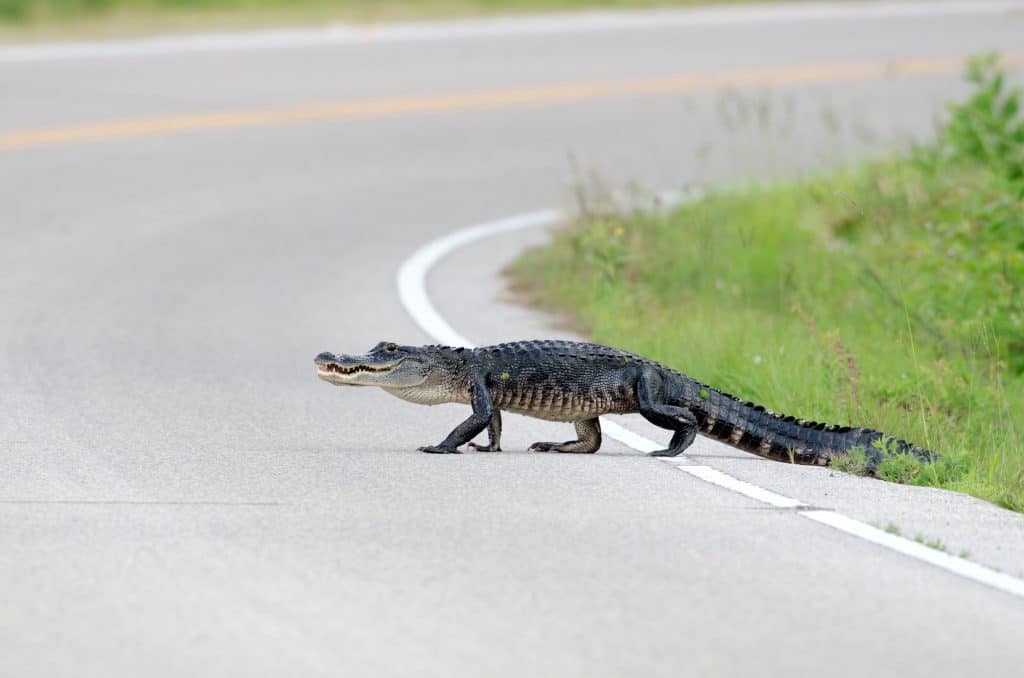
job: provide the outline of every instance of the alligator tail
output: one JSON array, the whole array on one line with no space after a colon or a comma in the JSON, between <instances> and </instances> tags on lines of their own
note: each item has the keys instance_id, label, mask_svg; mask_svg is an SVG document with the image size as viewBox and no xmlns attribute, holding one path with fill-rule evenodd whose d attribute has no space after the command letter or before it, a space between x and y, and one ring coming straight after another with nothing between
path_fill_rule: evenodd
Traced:
<instances>
[{"instance_id":1,"label":"alligator tail","mask_svg":"<svg viewBox=\"0 0 1024 678\"><path fill-rule=\"evenodd\" d=\"M909 454L925 462L935 461L937 455L910 442L893 438L881 432L867 428L843 426L808 421L772 412L763 407L694 382L696 386L685 390L695 391L694 396L684 398L696 416L702 433L727 444L764 457L793 463L826 465L834 458L848 455L853 448L861 448L865 451L868 472L874 472L886 455L878 449L879 441L887 452L897 454Z\"/></svg>"}]
</instances>

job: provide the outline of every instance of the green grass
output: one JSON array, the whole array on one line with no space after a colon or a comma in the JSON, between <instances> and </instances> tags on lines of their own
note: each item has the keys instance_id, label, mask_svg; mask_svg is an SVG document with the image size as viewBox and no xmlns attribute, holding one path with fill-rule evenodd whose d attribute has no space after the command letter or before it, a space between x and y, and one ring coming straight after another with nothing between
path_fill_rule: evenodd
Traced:
<instances>
[{"instance_id":1,"label":"green grass","mask_svg":"<svg viewBox=\"0 0 1024 678\"><path fill-rule=\"evenodd\" d=\"M0 38L19 39L67 34L102 35L229 26L238 27L286 23L312 23L334 20L365 22L451 16L466 16L521 12L582 9L587 8L621 8L715 4L742 4L745 0L0 0Z\"/></svg>"},{"instance_id":2,"label":"green grass","mask_svg":"<svg viewBox=\"0 0 1024 678\"><path fill-rule=\"evenodd\" d=\"M596 340L650 355L718 388L792 415L836 423L868 426L933 449L945 458L927 467L900 456L886 460L878 474L886 479L963 490L1017 511L1024 510L1024 224L1024 120L1018 107L1019 93L1008 91L992 59L975 61L970 70L977 91L967 102L953 106L936 142L883 161L814 178L718 193L669 213L589 214L558 233L551 247L527 253L510 271L515 285L537 303L562 312Z\"/></svg>"}]
</instances>

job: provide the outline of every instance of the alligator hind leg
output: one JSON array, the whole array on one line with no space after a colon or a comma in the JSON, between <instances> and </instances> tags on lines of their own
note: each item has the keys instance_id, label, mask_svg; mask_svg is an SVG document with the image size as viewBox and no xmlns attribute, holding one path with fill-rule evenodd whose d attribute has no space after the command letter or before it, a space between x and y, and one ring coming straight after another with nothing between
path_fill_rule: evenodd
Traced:
<instances>
[{"instance_id":1,"label":"alligator hind leg","mask_svg":"<svg viewBox=\"0 0 1024 678\"><path fill-rule=\"evenodd\" d=\"M571 453L595 453L601 445L601 435L599 418L595 418L588 420L578 421L573 424L580 439L561 443L553 442L536 442L529 447L529 451L553 451Z\"/></svg>"},{"instance_id":2,"label":"alligator hind leg","mask_svg":"<svg viewBox=\"0 0 1024 678\"><path fill-rule=\"evenodd\" d=\"M471 442L467 443L469 447L475 450L483 452L501 452L500 443L502 428L501 412L497 409L494 409L487 428L489 439L488 446L481 445Z\"/></svg>"},{"instance_id":3,"label":"alligator hind leg","mask_svg":"<svg viewBox=\"0 0 1024 678\"><path fill-rule=\"evenodd\" d=\"M698 425L697 419L690 410L662 402L658 387L660 379L657 375L644 374L639 379L636 387L639 404L640 414L652 424L675 431L667 448L650 453L653 456L675 457L690 446L695 441Z\"/></svg>"}]
</instances>

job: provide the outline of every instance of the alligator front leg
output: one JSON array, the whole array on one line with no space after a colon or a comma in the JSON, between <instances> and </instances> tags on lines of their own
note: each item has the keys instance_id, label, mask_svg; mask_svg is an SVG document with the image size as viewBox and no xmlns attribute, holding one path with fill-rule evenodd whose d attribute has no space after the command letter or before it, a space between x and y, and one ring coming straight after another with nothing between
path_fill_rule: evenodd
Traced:
<instances>
[{"instance_id":1,"label":"alligator front leg","mask_svg":"<svg viewBox=\"0 0 1024 678\"><path fill-rule=\"evenodd\" d=\"M662 402L659 375L646 372L639 377L636 388L639 405L640 414L651 423L657 426L673 430L674 433L667 449L649 453L653 456L675 457L690 446L695 440L698 427L697 419L690 410Z\"/></svg>"},{"instance_id":2,"label":"alligator front leg","mask_svg":"<svg viewBox=\"0 0 1024 678\"><path fill-rule=\"evenodd\" d=\"M468 446L478 451L485 452L501 452L500 440L502 429L501 411L495 408L487 427L489 439L489 444L485 446L477 444L469 441Z\"/></svg>"},{"instance_id":3,"label":"alligator front leg","mask_svg":"<svg viewBox=\"0 0 1024 678\"><path fill-rule=\"evenodd\" d=\"M441 443L433 446L425 446L418 448L422 452L441 454L455 454L459 453L458 447L468 442L486 428L491 420L494 410L490 394L482 377L477 377L471 387L471 405L474 412L450 433Z\"/></svg>"},{"instance_id":4,"label":"alligator front leg","mask_svg":"<svg viewBox=\"0 0 1024 678\"><path fill-rule=\"evenodd\" d=\"M602 442L599 418L592 419L575 422L575 428L578 436L577 440L560 443L552 442L536 442L529 447L529 451L553 451L571 453L594 453L599 449Z\"/></svg>"}]
</instances>

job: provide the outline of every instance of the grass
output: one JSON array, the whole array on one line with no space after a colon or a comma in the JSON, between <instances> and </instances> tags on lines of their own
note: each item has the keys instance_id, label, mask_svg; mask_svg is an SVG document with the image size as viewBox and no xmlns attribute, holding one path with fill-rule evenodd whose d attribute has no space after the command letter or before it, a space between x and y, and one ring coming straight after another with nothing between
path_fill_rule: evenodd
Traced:
<instances>
[{"instance_id":1,"label":"grass","mask_svg":"<svg viewBox=\"0 0 1024 678\"><path fill-rule=\"evenodd\" d=\"M944 552L948 552L948 547L938 538L928 538L918 532L914 537L914 541L930 548Z\"/></svg>"},{"instance_id":2,"label":"grass","mask_svg":"<svg viewBox=\"0 0 1024 678\"><path fill-rule=\"evenodd\" d=\"M670 212L638 211L627 214L591 211L558 233L551 246L528 253L510 269L514 285L536 303L567 314L575 326L600 341L649 355L715 387L789 414L832 423L869 426L941 453L940 463L926 465L892 454L877 471L886 480L960 490L1024 512L1024 197L1024 126L1019 92L1008 90L994 58L974 60L969 68L975 91L968 101L952 106L935 142L882 161L813 178L718 193ZM862 471L855 456L848 470Z\"/></svg>"},{"instance_id":3,"label":"grass","mask_svg":"<svg viewBox=\"0 0 1024 678\"><path fill-rule=\"evenodd\" d=\"M17 40L58 36L69 34L101 36L145 32L221 27L247 27L264 25L348 21L364 23L394 20L596 8L627 8L713 4L742 4L745 0L0 0L0 38Z\"/></svg>"},{"instance_id":4,"label":"grass","mask_svg":"<svg viewBox=\"0 0 1024 678\"><path fill-rule=\"evenodd\" d=\"M913 538L916 542L939 551L950 553L949 547L939 538L927 538L921 533L916 533ZM900 537L902 536L902 531L900 527L894 523L889 522L882 528L878 524L871 523L874 527L882 529L887 533ZM969 550L962 549L957 553L957 557L967 560L971 555Z\"/></svg>"}]
</instances>

